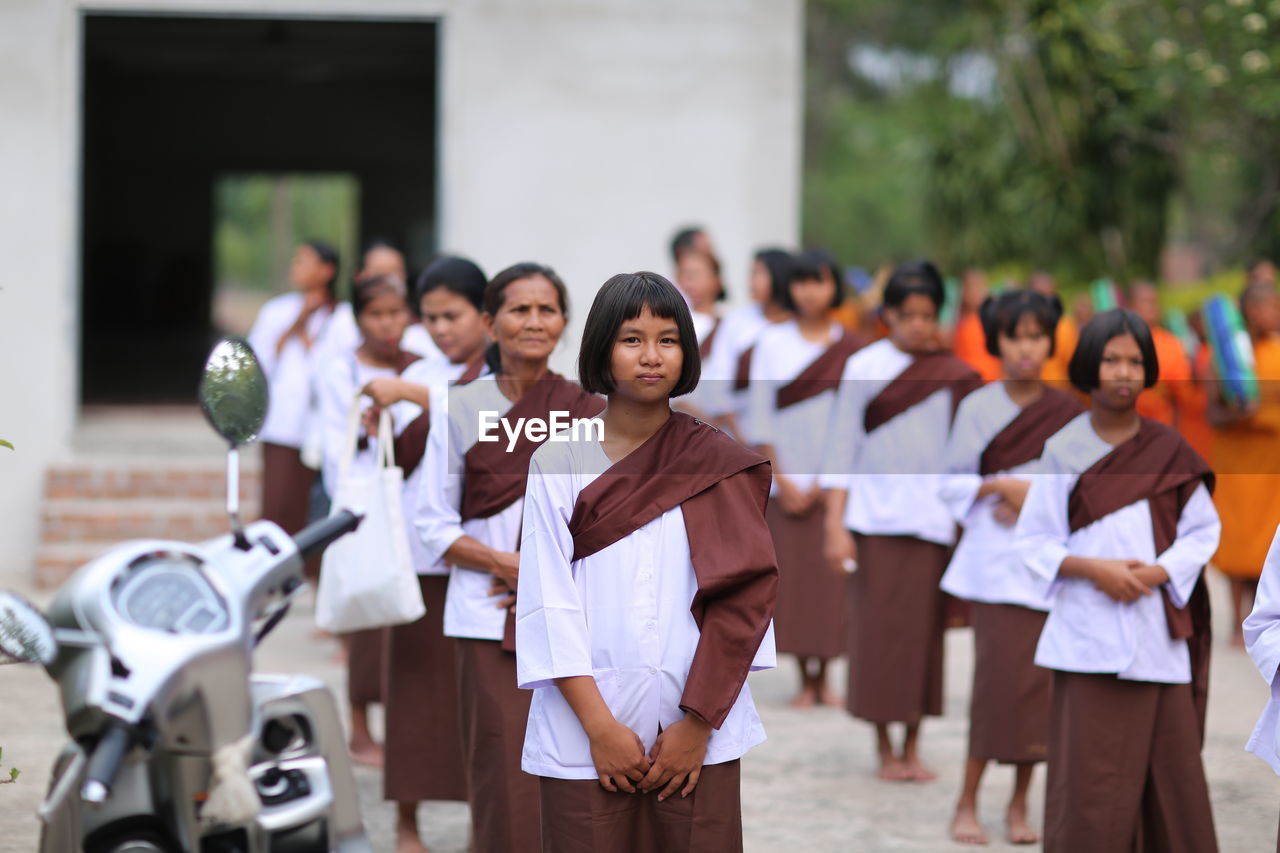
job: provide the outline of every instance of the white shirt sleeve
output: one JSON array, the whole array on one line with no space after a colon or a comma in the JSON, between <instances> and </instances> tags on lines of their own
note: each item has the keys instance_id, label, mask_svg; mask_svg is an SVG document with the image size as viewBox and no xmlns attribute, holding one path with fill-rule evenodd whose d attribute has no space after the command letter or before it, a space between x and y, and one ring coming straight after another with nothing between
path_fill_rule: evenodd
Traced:
<instances>
[{"instance_id":1,"label":"white shirt sleeve","mask_svg":"<svg viewBox=\"0 0 1280 853\"><path fill-rule=\"evenodd\" d=\"M1184 608L1203 569L1212 558L1218 547L1221 531L1220 519L1207 489L1202 483L1195 490L1183 509L1177 525L1176 538L1172 545L1157 557L1156 563L1166 570L1170 579L1166 585L1176 606Z\"/></svg>"},{"instance_id":2,"label":"white shirt sleeve","mask_svg":"<svg viewBox=\"0 0 1280 853\"><path fill-rule=\"evenodd\" d=\"M983 477L978 473L981 456L986 447L971 408L962 402L949 438L945 454L945 473L940 490L940 496L958 523L963 523L977 498L977 494L983 483Z\"/></svg>"},{"instance_id":3,"label":"white shirt sleeve","mask_svg":"<svg viewBox=\"0 0 1280 853\"><path fill-rule=\"evenodd\" d=\"M355 389L350 376L351 366L342 357L334 357L322 364L316 378L317 411L322 437L322 460L321 473L324 486L330 497L336 494L343 455L351 451L346 446L347 423Z\"/></svg>"},{"instance_id":4,"label":"white shirt sleeve","mask_svg":"<svg viewBox=\"0 0 1280 853\"><path fill-rule=\"evenodd\" d=\"M1277 671L1280 666L1280 527L1278 527L1260 576L1253 610L1244 621L1243 626L1246 647L1258 670L1267 683L1274 684Z\"/></svg>"},{"instance_id":5,"label":"white shirt sleeve","mask_svg":"<svg viewBox=\"0 0 1280 853\"><path fill-rule=\"evenodd\" d=\"M280 327L280 312L277 307L279 296L263 305L246 339L254 352L265 374L270 378L274 373L278 358L277 345L284 329Z\"/></svg>"},{"instance_id":6,"label":"white shirt sleeve","mask_svg":"<svg viewBox=\"0 0 1280 853\"><path fill-rule=\"evenodd\" d=\"M850 375L850 364L846 362L831 410L831 414L827 431L827 457L818 481L823 489L849 490L859 443L865 438L861 393L861 383L852 379Z\"/></svg>"},{"instance_id":7,"label":"white shirt sleeve","mask_svg":"<svg viewBox=\"0 0 1280 853\"><path fill-rule=\"evenodd\" d=\"M1052 581L1056 579L1063 560L1070 555L1067 545L1070 535L1068 508L1070 493L1076 478L1073 474L1063 473L1062 467L1053 453L1049 451L1043 458L1041 473L1033 479L1015 529L1015 549L1027 567L1044 581Z\"/></svg>"},{"instance_id":8,"label":"white shirt sleeve","mask_svg":"<svg viewBox=\"0 0 1280 853\"><path fill-rule=\"evenodd\" d=\"M593 675L590 638L584 606L572 572L573 541L568 528L568 519L573 507L569 474L544 474L536 454L531 463L525 500L516 617L517 683L520 688L532 689L551 685L556 678Z\"/></svg>"},{"instance_id":9,"label":"white shirt sleeve","mask_svg":"<svg viewBox=\"0 0 1280 853\"><path fill-rule=\"evenodd\" d=\"M424 468L414 512L414 522L431 564L439 561L453 544L465 534L460 515L463 479L463 440L457 424L448 415L443 394L436 405L434 399L431 421L424 458L421 464Z\"/></svg>"}]
</instances>

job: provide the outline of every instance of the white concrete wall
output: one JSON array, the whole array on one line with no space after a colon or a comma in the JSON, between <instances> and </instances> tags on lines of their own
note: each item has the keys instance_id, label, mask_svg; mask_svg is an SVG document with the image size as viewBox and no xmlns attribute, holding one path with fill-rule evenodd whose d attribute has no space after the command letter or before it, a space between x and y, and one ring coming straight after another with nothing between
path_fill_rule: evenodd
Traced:
<instances>
[{"instance_id":1,"label":"white concrete wall","mask_svg":"<svg viewBox=\"0 0 1280 853\"><path fill-rule=\"evenodd\" d=\"M16 453L0 449L0 573L28 570L35 547L42 473L47 462L68 452L75 423L78 389L78 219L80 15L87 10L368 17L437 17L442 20L440 248L470 254L492 272L514 260L538 260L556 266L571 287L575 319L580 323L599 284L615 272L644 268L669 272L666 244L675 227L693 222L708 225L720 252L735 303L744 298L751 248L763 243L789 243L798 236L803 0L142 0L3 0L0 13L0 250L7 274L0 279L0 437L14 441ZM576 322L554 362L561 371L573 370Z\"/></svg>"}]
</instances>

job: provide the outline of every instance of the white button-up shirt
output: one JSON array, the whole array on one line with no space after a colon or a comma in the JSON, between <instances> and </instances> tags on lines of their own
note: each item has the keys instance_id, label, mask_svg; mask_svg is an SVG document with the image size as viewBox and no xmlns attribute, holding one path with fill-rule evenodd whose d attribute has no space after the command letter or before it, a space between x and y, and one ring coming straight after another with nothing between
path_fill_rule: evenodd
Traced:
<instances>
[{"instance_id":1,"label":"white button-up shirt","mask_svg":"<svg viewBox=\"0 0 1280 853\"><path fill-rule=\"evenodd\" d=\"M450 384L465 372L467 364L453 364L442 356L438 359L424 357L413 363L400 374L402 379L428 388L432 408L444 405ZM449 575L449 567L442 559L431 560L417 530L410 530L410 549L416 571L421 575ZM404 507L405 519L414 519L427 466L425 456L404 482ZM394 403L390 410L397 435L423 413L420 406L408 401Z\"/></svg>"},{"instance_id":2,"label":"white button-up shirt","mask_svg":"<svg viewBox=\"0 0 1280 853\"><path fill-rule=\"evenodd\" d=\"M755 346L746 418L742 425L746 442L758 445L771 445L776 452L779 469L773 473L785 475L800 491L807 491L813 486L824 466L827 434L835 391L828 391L782 409L776 408L777 391L793 380L827 350L828 343L807 341L801 334L797 323L792 320L765 328ZM838 324L832 324L830 343L839 341L844 331ZM777 491L775 482L772 493Z\"/></svg>"},{"instance_id":3,"label":"white button-up shirt","mask_svg":"<svg viewBox=\"0 0 1280 853\"><path fill-rule=\"evenodd\" d=\"M1280 662L1280 528L1278 528L1265 561L1259 581L1253 609L1242 625L1247 649L1259 672L1270 688L1270 698L1247 744L1247 750L1263 759L1280 775L1280 747L1277 743L1277 736L1280 732L1280 681L1276 677Z\"/></svg>"},{"instance_id":4,"label":"white button-up shirt","mask_svg":"<svg viewBox=\"0 0 1280 853\"><path fill-rule=\"evenodd\" d=\"M434 408L423 464L424 468L413 517L429 561L438 562L457 540L465 534L498 551L515 552L519 542L523 497L493 516L462 521L460 514L462 500L464 455L478 440L480 411L496 411L502 417L514 404L504 396L491 375L448 391ZM490 595L493 574L457 566L451 569L444 615L445 636L501 641L504 631L506 611L497 607L503 596Z\"/></svg>"},{"instance_id":5,"label":"white button-up shirt","mask_svg":"<svg viewBox=\"0 0 1280 853\"><path fill-rule=\"evenodd\" d=\"M1060 564L1068 556L1109 559L1131 559L1163 567L1171 579L1165 584L1176 607L1185 606L1202 571L1217 549L1222 526L1207 489L1201 483L1182 510L1173 544L1164 553L1156 555L1150 506L1144 498L1071 533L1068 512L1070 494L1081 474L1115 448L1095 433L1088 412L1077 417L1046 443L1042 473L1034 479L1016 527L1015 546L1029 568L1047 584L1052 606L1037 648L1035 663L1050 669L1086 673L1112 673L1125 680L1188 684L1191 675L1187 641L1170 638L1162 597L1156 591L1131 603L1116 602L1084 578L1059 577Z\"/></svg>"},{"instance_id":6,"label":"white button-up shirt","mask_svg":"<svg viewBox=\"0 0 1280 853\"><path fill-rule=\"evenodd\" d=\"M911 365L913 357L885 338L858 351L847 360L832 412L827 442L828 458L819 482L824 488L848 490L844 522L848 529L866 535L905 535L948 546L954 542L955 522L940 495L951 416L951 390L941 389L868 434L864 428L865 409L885 387Z\"/></svg>"},{"instance_id":7,"label":"white button-up shirt","mask_svg":"<svg viewBox=\"0 0 1280 853\"><path fill-rule=\"evenodd\" d=\"M1009 477L1031 480L1041 465L1037 459L985 478L978 473L982 455L992 440L1022 412L1009 396L1003 382L994 382L967 396L960 404L946 453L946 472L940 494L964 532L939 586L948 593L970 601L1018 605L1043 611L1049 610L1045 584L1025 566L1014 548L1014 528L1000 523L994 515L1000 499L994 494L977 501L976 496L985 479Z\"/></svg>"},{"instance_id":8,"label":"white button-up shirt","mask_svg":"<svg viewBox=\"0 0 1280 853\"><path fill-rule=\"evenodd\" d=\"M555 685L554 678L592 675L614 718L638 734L648 751L662 729L685 717L679 706L700 633L690 609L697 587L681 508L677 506L619 541L581 560L571 561L574 546L568 526L579 492L612 464L596 441L545 444L533 456L526 499L517 612L517 670L519 686L534 690L521 767L530 774L566 779L597 779L588 738L578 718ZM704 764L734 761L766 737L746 684L721 727L710 734ZM753 660L753 671L777 665L771 626Z\"/></svg>"}]
</instances>

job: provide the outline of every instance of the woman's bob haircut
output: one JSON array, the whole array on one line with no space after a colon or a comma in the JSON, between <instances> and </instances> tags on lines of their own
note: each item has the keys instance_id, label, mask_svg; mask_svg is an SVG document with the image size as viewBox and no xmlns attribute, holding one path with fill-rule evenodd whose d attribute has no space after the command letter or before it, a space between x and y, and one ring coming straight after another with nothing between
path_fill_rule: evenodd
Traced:
<instances>
[{"instance_id":1,"label":"woman's bob haircut","mask_svg":"<svg viewBox=\"0 0 1280 853\"><path fill-rule=\"evenodd\" d=\"M895 268L887 283L883 294L882 303L885 308L897 309L902 307L908 297L912 295L923 295L932 301L936 310L940 310L945 300L945 290L942 276L938 269L930 260L917 260L904 263Z\"/></svg>"},{"instance_id":2,"label":"woman's bob haircut","mask_svg":"<svg viewBox=\"0 0 1280 853\"><path fill-rule=\"evenodd\" d=\"M1116 308L1095 315L1081 330L1077 346L1068 365L1068 378L1074 387L1087 394L1099 388L1099 373L1105 347L1110 340L1127 334L1134 337L1142 356L1144 373L1144 389L1155 385L1159 378L1159 363L1150 329L1140 316L1131 310Z\"/></svg>"},{"instance_id":3,"label":"woman's bob haircut","mask_svg":"<svg viewBox=\"0 0 1280 853\"><path fill-rule=\"evenodd\" d=\"M620 329L625 322L637 318L646 307L654 316L675 321L683 357L681 373L671 393L672 398L693 392L700 378L701 362L696 335L688 306L681 294L667 278L652 272L640 272L615 275L602 285L595 298L586 319L578 361L579 382L582 388L589 393L607 395L615 389L611 368L613 349Z\"/></svg>"},{"instance_id":4,"label":"woman's bob haircut","mask_svg":"<svg viewBox=\"0 0 1280 853\"><path fill-rule=\"evenodd\" d=\"M984 333L986 351L999 359L999 335L1013 338L1023 316L1031 316L1050 341L1049 356L1054 355L1056 348L1056 330L1063 311L1061 301L1056 295L1048 296L1036 291L1017 289L1005 291L997 295L987 297L979 308L979 316Z\"/></svg>"}]
</instances>

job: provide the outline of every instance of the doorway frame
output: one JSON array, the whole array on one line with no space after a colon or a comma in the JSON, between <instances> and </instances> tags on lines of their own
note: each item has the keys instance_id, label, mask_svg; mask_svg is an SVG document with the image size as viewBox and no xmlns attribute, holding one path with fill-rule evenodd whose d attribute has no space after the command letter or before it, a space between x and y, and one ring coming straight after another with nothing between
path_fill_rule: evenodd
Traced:
<instances>
[{"instance_id":1,"label":"doorway frame","mask_svg":"<svg viewBox=\"0 0 1280 853\"><path fill-rule=\"evenodd\" d=\"M185 17L211 19L291 19L295 20L435 23L437 31L434 122L438 132L434 170L436 177L432 202L437 223L441 221L446 189L442 165L447 161L446 111L448 107L446 72L452 56L447 24L454 0L133 0L64 0L63 23L71 35L62 66L68 84L61 87L64 138L70 141L62 170L68 190L69 215L63 220L64 245L75 248L68 260L65 286L71 308L70 324L74 332L69 362L73 378L68 388L73 416L71 436L78 430L84 410L81 365L84 338L83 281L85 144L84 138L86 18L90 16L155 17Z\"/></svg>"}]
</instances>

